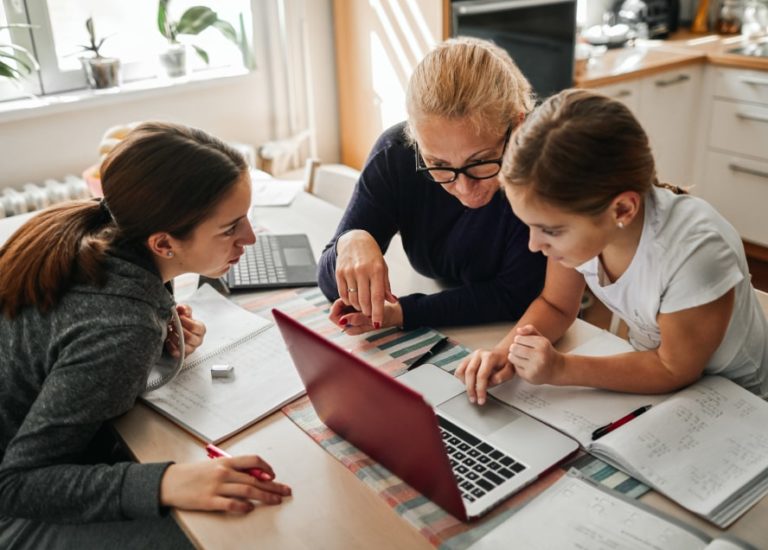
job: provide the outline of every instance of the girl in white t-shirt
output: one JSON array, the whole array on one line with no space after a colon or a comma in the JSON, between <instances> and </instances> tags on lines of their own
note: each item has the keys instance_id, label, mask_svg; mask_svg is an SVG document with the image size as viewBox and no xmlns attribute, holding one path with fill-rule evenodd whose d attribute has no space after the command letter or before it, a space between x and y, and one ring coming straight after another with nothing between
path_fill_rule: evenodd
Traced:
<instances>
[{"instance_id":1,"label":"girl in white t-shirt","mask_svg":"<svg viewBox=\"0 0 768 550\"><path fill-rule=\"evenodd\" d=\"M705 201L658 183L648 139L640 124L622 103L585 90L567 90L544 102L513 135L501 169L504 189L516 215L530 227L530 249L549 256L544 289L507 336L493 350L478 350L460 365L455 375L465 381L470 401L484 404L487 386L499 384L515 375L535 384L588 386L635 393L665 393L684 387L705 374L722 374L764 398L768 396L768 324L752 288L742 242L734 228ZM604 357L564 355L552 346L575 320L585 285L627 323L634 352Z\"/></svg>"}]
</instances>

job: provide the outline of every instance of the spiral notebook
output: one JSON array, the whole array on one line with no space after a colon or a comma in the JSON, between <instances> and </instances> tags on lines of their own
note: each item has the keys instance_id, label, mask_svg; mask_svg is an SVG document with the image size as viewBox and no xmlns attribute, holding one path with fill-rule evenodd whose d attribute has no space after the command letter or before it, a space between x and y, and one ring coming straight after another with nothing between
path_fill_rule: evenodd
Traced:
<instances>
[{"instance_id":1,"label":"spiral notebook","mask_svg":"<svg viewBox=\"0 0 768 550\"><path fill-rule=\"evenodd\" d=\"M251 425L304 393L304 387L294 368L281 337L272 322L237 306L207 285L203 285L186 301L192 308L194 317L204 322L207 329L204 343L188 357L180 374L168 384L141 397L145 403L204 441L218 443ZM226 364L233 366L233 374L226 378L214 378L211 374L211 365Z\"/></svg>"}]
</instances>

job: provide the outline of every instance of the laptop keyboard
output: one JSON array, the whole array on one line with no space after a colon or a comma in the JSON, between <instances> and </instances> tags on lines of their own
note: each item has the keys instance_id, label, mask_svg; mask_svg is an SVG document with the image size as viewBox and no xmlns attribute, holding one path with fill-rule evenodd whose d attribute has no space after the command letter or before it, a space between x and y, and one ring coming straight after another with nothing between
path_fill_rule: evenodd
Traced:
<instances>
[{"instance_id":1,"label":"laptop keyboard","mask_svg":"<svg viewBox=\"0 0 768 550\"><path fill-rule=\"evenodd\" d=\"M449 459L464 499L473 502L495 488L524 470L526 466L442 417L438 416L439 424Z\"/></svg>"},{"instance_id":2,"label":"laptop keyboard","mask_svg":"<svg viewBox=\"0 0 768 550\"><path fill-rule=\"evenodd\" d=\"M227 275L227 281L230 286L249 285L271 283L282 283L287 281L286 271L276 242L277 236L267 234L263 234L258 236L254 245L245 246L245 251L238 263L232 267Z\"/></svg>"}]
</instances>

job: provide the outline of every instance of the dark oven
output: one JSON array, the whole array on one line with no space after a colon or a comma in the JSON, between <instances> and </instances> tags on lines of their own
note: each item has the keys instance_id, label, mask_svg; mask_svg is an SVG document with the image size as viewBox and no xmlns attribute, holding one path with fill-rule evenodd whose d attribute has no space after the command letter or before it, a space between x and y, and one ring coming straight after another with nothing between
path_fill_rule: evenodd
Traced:
<instances>
[{"instance_id":1,"label":"dark oven","mask_svg":"<svg viewBox=\"0 0 768 550\"><path fill-rule=\"evenodd\" d=\"M452 36L470 36L488 39L508 51L523 73L531 83L539 98L545 98L563 89L572 87L576 22L576 0L461 0L452 2Z\"/></svg>"}]
</instances>

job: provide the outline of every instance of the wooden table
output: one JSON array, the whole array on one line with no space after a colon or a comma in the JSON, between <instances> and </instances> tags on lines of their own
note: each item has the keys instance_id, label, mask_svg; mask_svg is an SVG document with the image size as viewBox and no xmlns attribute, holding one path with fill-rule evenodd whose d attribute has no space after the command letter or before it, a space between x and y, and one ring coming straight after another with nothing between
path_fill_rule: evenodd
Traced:
<instances>
[{"instance_id":1,"label":"wooden table","mask_svg":"<svg viewBox=\"0 0 768 550\"><path fill-rule=\"evenodd\" d=\"M278 506L265 506L243 517L215 513L177 512L177 518L188 535L199 547L221 549L259 547L263 548L322 549L368 548L429 549L432 545L353 474L317 444L280 411L220 445L233 454L256 453L267 459L275 468L278 479L292 486L295 495ZM171 461L182 462L205 460L205 453L201 442L160 415L140 404L114 424L139 462ZM303 193L289 207L255 208L254 222L274 232L306 232L317 257L329 239L341 214L340 209ZM413 273L397 241L387 255L393 291L396 295L416 291L431 292L437 289L435 282ZM768 547L768 535L760 527L768 517L768 503L765 499L731 528L730 532L761 547ZM510 329L508 324L443 330L449 335L471 348L492 346ZM718 530L655 493L651 493L642 499L713 534ZM557 346L565 352L595 335L601 330L578 319Z\"/></svg>"}]
</instances>

